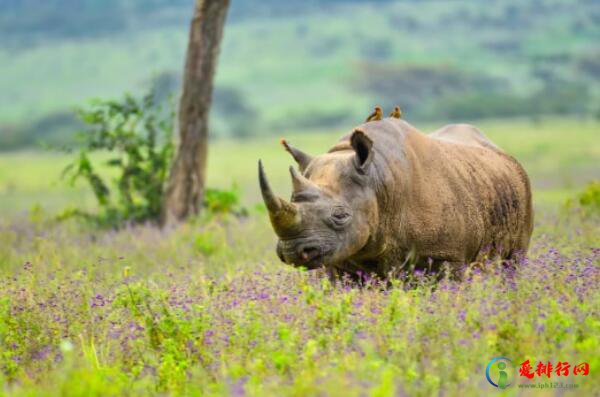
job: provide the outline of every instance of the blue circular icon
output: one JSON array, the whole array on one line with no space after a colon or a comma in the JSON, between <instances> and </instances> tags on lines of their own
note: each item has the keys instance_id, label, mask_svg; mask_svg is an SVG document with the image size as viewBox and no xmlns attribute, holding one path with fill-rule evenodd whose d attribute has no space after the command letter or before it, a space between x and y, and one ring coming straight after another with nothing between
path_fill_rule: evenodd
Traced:
<instances>
[{"instance_id":1,"label":"blue circular icon","mask_svg":"<svg viewBox=\"0 0 600 397\"><path fill-rule=\"evenodd\" d=\"M507 362L512 368L512 361L505 357L499 357L491 360L488 364L486 368L486 377L489 383L495 387L502 389L506 388L512 384L512 382L508 383L508 376L505 370L507 367ZM497 367L500 371L499 370L500 375L499 377L498 384L491 380L490 373L490 369L492 365L498 361Z\"/></svg>"}]
</instances>

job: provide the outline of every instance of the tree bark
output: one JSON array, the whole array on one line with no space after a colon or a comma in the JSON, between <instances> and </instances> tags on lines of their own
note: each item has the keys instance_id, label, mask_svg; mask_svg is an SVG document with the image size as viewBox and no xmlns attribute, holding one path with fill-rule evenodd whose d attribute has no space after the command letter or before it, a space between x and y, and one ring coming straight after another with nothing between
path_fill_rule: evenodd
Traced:
<instances>
[{"instance_id":1,"label":"tree bark","mask_svg":"<svg viewBox=\"0 0 600 397\"><path fill-rule=\"evenodd\" d=\"M178 117L178 127L180 139L178 150L171 169L163 203L162 224L169 224L184 220L191 215L197 214L201 208L204 190L208 140L208 117L212 99L213 83L226 16L230 0L196 0L194 12L190 27L189 40L184 71L182 92L179 104Z\"/></svg>"}]
</instances>

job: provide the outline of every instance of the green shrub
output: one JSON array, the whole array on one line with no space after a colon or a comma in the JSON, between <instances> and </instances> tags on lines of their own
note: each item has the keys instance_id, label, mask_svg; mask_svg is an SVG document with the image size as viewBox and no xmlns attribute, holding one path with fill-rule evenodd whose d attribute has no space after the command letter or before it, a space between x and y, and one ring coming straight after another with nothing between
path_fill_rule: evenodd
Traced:
<instances>
[{"instance_id":1,"label":"green shrub","mask_svg":"<svg viewBox=\"0 0 600 397\"><path fill-rule=\"evenodd\" d=\"M596 180L587 184L585 188L573 198L569 199L566 203L566 208L577 208L581 210L584 215L588 216L594 214L600 214L600 180Z\"/></svg>"},{"instance_id":2,"label":"green shrub","mask_svg":"<svg viewBox=\"0 0 600 397\"><path fill-rule=\"evenodd\" d=\"M161 204L165 182L173 155L172 132L173 111L155 103L155 95L151 93L139 99L127 94L121 101L109 100L94 101L88 109L79 109L78 114L87 127L81 134L82 146L73 162L65 168L63 175L69 176L72 183L80 179L86 180L94 194L101 211L92 218L100 224L114 226L126 221L141 222L158 220L161 212ZM97 162L90 154L98 152L108 152L110 157L105 166L115 171L117 176L108 183L106 177L99 173Z\"/></svg>"},{"instance_id":3,"label":"green shrub","mask_svg":"<svg viewBox=\"0 0 600 397\"><path fill-rule=\"evenodd\" d=\"M596 213L600 213L600 181L591 181L586 187L577 197L578 203L581 207L585 209Z\"/></svg>"},{"instance_id":4,"label":"green shrub","mask_svg":"<svg viewBox=\"0 0 600 397\"><path fill-rule=\"evenodd\" d=\"M88 109L79 109L78 114L88 128L80 134L82 143L76 158L63 171L63 176L68 176L72 184L81 179L87 182L95 197L100 210L98 214L90 214L78 208L68 208L56 218L61 220L75 216L92 221L100 226L116 227L124 223L157 222L162 211L162 201L174 150L172 139L174 112L163 100L161 106L154 91L140 99L127 94L121 101L107 100L96 100ZM203 204L210 214L232 213L236 215L243 215L247 212L240 205L240 194L235 186L230 189L206 189ZM98 167L101 161L105 163L103 167ZM110 156L106 161L105 153ZM91 154L104 153L98 156Z\"/></svg>"},{"instance_id":5,"label":"green shrub","mask_svg":"<svg viewBox=\"0 0 600 397\"><path fill-rule=\"evenodd\" d=\"M230 189L219 190L221 189L206 188L204 196L204 206L210 213L232 213L242 215L247 211L240 207L240 193L237 187L234 186Z\"/></svg>"}]
</instances>

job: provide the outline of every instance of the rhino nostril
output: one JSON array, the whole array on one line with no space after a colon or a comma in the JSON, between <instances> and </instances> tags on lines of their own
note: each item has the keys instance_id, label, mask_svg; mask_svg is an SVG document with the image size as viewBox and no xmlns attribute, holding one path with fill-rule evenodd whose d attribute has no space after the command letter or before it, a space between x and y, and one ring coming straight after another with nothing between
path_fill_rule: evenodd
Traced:
<instances>
[{"instance_id":1,"label":"rhino nostril","mask_svg":"<svg viewBox=\"0 0 600 397\"><path fill-rule=\"evenodd\" d=\"M304 246L306 247L302 247L299 251L299 254L302 260L310 260L316 257L320 254L320 250L319 247L315 246Z\"/></svg>"}]
</instances>

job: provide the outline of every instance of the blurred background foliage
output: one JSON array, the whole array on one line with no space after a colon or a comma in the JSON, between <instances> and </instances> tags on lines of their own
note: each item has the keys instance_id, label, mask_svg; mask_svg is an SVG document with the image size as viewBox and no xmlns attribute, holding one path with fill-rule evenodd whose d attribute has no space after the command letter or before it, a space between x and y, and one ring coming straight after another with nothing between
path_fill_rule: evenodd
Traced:
<instances>
[{"instance_id":1,"label":"blurred background foliage","mask_svg":"<svg viewBox=\"0 0 600 397\"><path fill-rule=\"evenodd\" d=\"M479 119L525 117L535 121L547 115L600 119L600 3L594 0L466 0L444 1L414 0L390 1L312 0L233 0L226 28L211 117L211 136L243 138L282 133L285 129L302 130L347 127L363 119L375 103L390 108L398 102L411 122L472 121ZM125 90L137 95L153 90L165 101L178 92L193 0L0 0L0 142L0 151L41 145L73 145L77 130L82 128L73 109L93 97L119 98Z\"/></svg>"}]
</instances>

